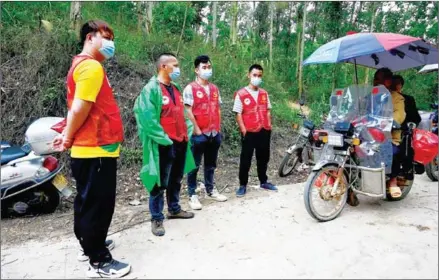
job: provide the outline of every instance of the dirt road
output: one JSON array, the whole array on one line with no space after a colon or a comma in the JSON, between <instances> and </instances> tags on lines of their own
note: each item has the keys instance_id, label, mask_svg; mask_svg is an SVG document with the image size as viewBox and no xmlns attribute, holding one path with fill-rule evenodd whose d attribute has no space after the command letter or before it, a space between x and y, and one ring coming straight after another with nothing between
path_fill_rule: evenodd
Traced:
<instances>
[{"instance_id":1,"label":"dirt road","mask_svg":"<svg viewBox=\"0 0 439 280\"><path fill-rule=\"evenodd\" d=\"M281 186L277 194L254 189L245 199L236 199L220 204L212 204L197 213L195 219L182 221L165 221L166 236L161 238L155 237L150 233L150 224L146 223L111 236L117 243L113 256L129 261L133 267L133 272L126 278L332 278L438 278L438 184L430 181L426 176L419 176L408 198L400 202L388 202L374 199L360 198L361 204L355 208L347 206L342 215L335 220L327 223L316 223L307 213L304 207L301 184ZM84 278L87 263L79 263L76 259L78 249L76 240L71 237L55 242L43 241L26 243L19 246L2 246L1 259L1 278Z\"/></svg>"}]
</instances>

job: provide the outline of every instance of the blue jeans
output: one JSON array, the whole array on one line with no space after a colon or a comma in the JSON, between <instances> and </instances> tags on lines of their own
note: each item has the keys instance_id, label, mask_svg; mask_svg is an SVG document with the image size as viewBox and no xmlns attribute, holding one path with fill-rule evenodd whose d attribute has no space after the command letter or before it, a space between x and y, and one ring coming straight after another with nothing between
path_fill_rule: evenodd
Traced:
<instances>
[{"instance_id":1,"label":"blue jeans","mask_svg":"<svg viewBox=\"0 0 439 280\"><path fill-rule=\"evenodd\" d=\"M204 154L204 182L207 193L212 193L214 185L214 172L217 165L217 161L218 153L221 143L221 136L219 132L215 137L203 135L193 135L191 138L191 142L192 144L191 149L195 160L196 168L188 174L187 180L188 184L188 190L189 196L195 195L195 191L197 186L197 175L202 158Z\"/></svg>"},{"instance_id":2,"label":"blue jeans","mask_svg":"<svg viewBox=\"0 0 439 280\"><path fill-rule=\"evenodd\" d=\"M166 190L166 195L168 208L168 212L175 215L181 211L181 207L179 204L181 186L181 182L183 177L187 146L187 142L179 142L173 141L173 144L169 146L163 146L159 145L160 176L161 186L155 186L150 195L149 201L149 205L151 216L151 220L155 220L160 221L164 220L163 210L164 208L164 194Z\"/></svg>"}]
</instances>

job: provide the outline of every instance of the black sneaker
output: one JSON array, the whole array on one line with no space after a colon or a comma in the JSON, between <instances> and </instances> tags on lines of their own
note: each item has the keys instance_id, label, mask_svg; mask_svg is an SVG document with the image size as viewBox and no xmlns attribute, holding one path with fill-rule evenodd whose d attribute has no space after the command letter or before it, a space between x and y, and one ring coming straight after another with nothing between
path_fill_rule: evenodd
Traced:
<instances>
[{"instance_id":1,"label":"black sneaker","mask_svg":"<svg viewBox=\"0 0 439 280\"><path fill-rule=\"evenodd\" d=\"M82 248L80 248L80 252L78 253L77 260L83 262L90 260L88 256L84 254L84 252ZM109 251L113 250L115 247L115 242L112 240L106 240L105 243L106 246Z\"/></svg>"},{"instance_id":2,"label":"black sneaker","mask_svg":"<svg viewBox=\"0 0 439 280\"><path fill-rule=\"evenodd\" d=\"M169 213L168 212L167 217L169 219L190 219L194 217L195 216L194 213L182 210L179 210L181 211L175 214Z\"/></svg>"},{"instance_id":3,"label":"black sneaker","mask_svg":"<svg viewBox=\"0 0 439 280\"><path fill-rule=\"evenodd\" d=\"M165 235L165 230L163 225L163 221L152 220L151 223L151 229L152 233L156 236L161 236Z\"/></svg>"},{"instance_id":4,"label":"black sneaker","mask_svg":"<svg viewBox=\"0 0 439 280\"><path fill-rule=\"evenodd\" d=\"M113 260L106 262L102 262L95 264L90 264L90 265L85 275L89 278L120 278L126 275L131 271L131 267L129 264L123 263L113 259Z\"/></svg>"}]
</instances>

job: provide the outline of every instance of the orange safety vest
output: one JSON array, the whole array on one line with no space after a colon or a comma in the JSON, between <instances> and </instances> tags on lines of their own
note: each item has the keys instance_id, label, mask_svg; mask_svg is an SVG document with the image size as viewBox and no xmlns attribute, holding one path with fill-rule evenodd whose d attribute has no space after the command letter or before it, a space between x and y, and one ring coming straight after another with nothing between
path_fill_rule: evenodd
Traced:
<instances>
[{"instance_id":1,"label":"orange safety vest","mask_svg":"<svg viewBox=\"0 0 439 280\"><path fill-rule=\"evenodd\" d=\"M75 134L74 137L73 145L78 146L92 147L108 145L122 142L124 138L123 124L119 108L108 80L106 73L104 73L104 80L95 102L92 107L88 116L84 123ZM94 59L88 56L83 56L79 55L74 58L67 77L67 102L68 110L70 110L75 96L76 85L73 76L74 70L78 64L88 59Z\"/></svg>"},{"instance_id":2,"label":"orange safety vest","mask_svg":"<svg viewBox=\"0 0 439 280\"><path fill-rule=\"evenodd\" d=\"M221 118L220 114L219 93L218 89L214 84L209 83L209 96L203 87L196 82L192 82L191 84L194 102L192 107L192 111L196 120L197 124L203 133L207 133L214 130L218 132L220 131L220 126Z\"/></svg>"},{"instance_id":3,"label":"orange safety vest","mask_svg":"<svg viewBox=\"0 0 439 280\"><path fill-rule=\"evenodd\" d=\"M271 125L268 118L268 94L264 89L259 89L258 100L256 102L250 93L244 88L238 91L237 93L241 101L243 108L242 114L242 119L245 127L247 131L252 132L259 132L263 128L267 130L271 130Z\"/></svg>"},{"instance_id":4,"label":"orange safety vest","mask_svg":"<svg viewBox=\"0 0 439 280\"><path fill-rule=\"evenodd\" d=\"M160 83L160 87L162 92L162 107L160 119L160 123L162 126L166 134L172 139L179 142L188 141L187 126L185 122L184 113L184 107L183 100L179 91L173 84L172 86L173 90L175 99L175 105L170 94L164 85Z\"/></svg>"}]
</instances>

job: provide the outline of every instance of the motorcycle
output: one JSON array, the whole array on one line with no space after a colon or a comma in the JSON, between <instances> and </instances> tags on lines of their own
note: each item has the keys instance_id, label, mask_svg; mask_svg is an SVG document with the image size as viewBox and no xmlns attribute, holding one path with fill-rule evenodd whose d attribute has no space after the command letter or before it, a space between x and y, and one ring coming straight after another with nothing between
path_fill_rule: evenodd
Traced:
<instances>
[{"instance_id":1,"label":"motorcycle","mask_svg":"<svg viewBox=\"0 0 439 280\"><path fill-rule=\"evenodd\" d=\"M1 208L1 216L4 217L54 212L60 203L62 197L69 197L72 191L68 186L66 178L60 173L64 166L52 154L56 153L52 148L52 141L58 133L54 130L50 128L64 119L49 117L38 119L29 126L25 134L25 144L22 146L14 146L5 141L1 141L1 184L0 188Z\"/></svg>"},{"instance_id":2,"label":"motorcycle","mask_svg":"<svg viewBox=\"0 0 439 280\"><path fill-rule=\"evenodd\" d=\"M392 129L399 129L400 125L393 121L393 108L390 92L383 86L372 87L355 85L350 87L345 91L336 111L337 121L332 129L327 129L326 134L323 138L325 145L320 161L316 163L305 184L304 199L307 212L315 219L320 222L333 220L341 213L347 202L349 190L355 194L395 201L404 199L410 193L413 181L407 181L405 186L401 186L402 196L393 198L387 191L386 184L386 174L390 173L392 165L392 140L391 133ZM408 136L412 137L415 126L413 122L409 126ZM399 179L405 175L400 172Z\"/></svg>"},{"instance_id":3,"label":"motorcycle","mask_svg":"<svg viewBox=\"0 0 439 280\"><path fill-rule=\"evenodd\" d=\"M304 103L301 99L299 103L300 112L298 116L303 119L303 124L299 131L299 135L295 142L286 151L286 153L278 169L278 175L281 177L285 177L292 174L295 170L299 172L313 166L320 156L323 149L322 135L321 134L322 130L318 130L313 122L307 118L302 109ZM342 93L343 89L336 89L331 96L330 100L331 108L330 114L327 119L331 119L331 113L336 105L338 98Z\"/></svg>"},{"instance_id":4,"label":"motorcycle","mask_svg":"<svg viewBox=\"0 0 439 280\"><path fill-rule=\"evenodd\" d=\"M437 156L436 158L425 166L425 171L428 177L433 181L438 181L438 172L439 174L438 167L439 159ZM430 131L435 134L438 135L438 105L439 104L435 103L431 104L431 108L435 111L430 115L431 124Z\"/></svg>"}]
</instances>

